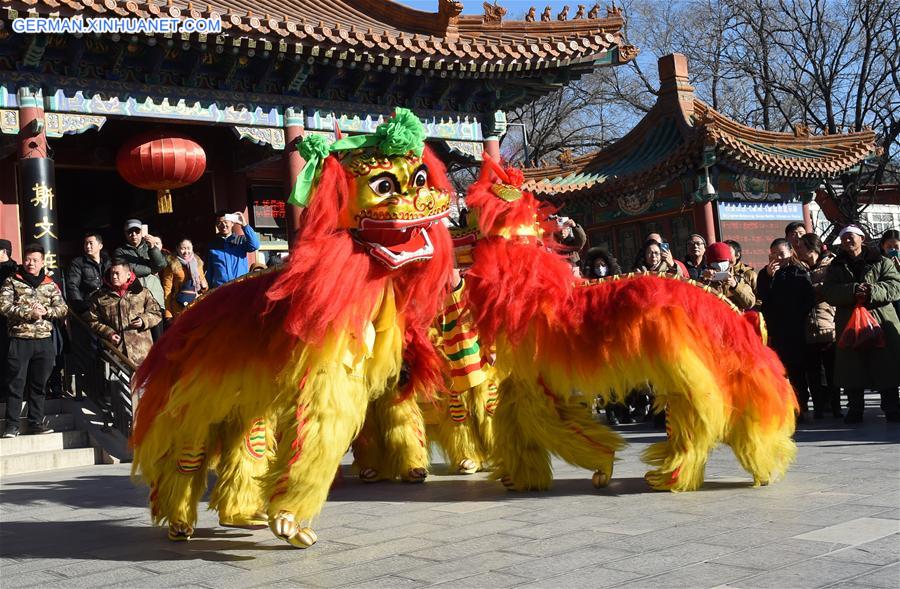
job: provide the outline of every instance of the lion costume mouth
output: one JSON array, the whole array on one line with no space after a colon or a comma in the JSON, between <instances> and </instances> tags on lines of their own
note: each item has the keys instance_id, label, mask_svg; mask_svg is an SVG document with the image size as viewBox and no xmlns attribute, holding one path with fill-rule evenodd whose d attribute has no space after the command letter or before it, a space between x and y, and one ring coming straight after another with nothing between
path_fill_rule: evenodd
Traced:
<instances>
[{"instance_id":1,"label":"lion costume mouth","mask_svg":"<svg viewBox=\"0 0 900 589\"><path fill-rule=\"evenodd\" d=\"M360 227L351 231L354 239L366 247L372 256L391 270L395 270L410 263L425 261L433 256L434 248L427 229L447 215L447 210L441 213L430 217L411 220L377 220L366 218L360 219Z\"/></svg>"}]
</instances>

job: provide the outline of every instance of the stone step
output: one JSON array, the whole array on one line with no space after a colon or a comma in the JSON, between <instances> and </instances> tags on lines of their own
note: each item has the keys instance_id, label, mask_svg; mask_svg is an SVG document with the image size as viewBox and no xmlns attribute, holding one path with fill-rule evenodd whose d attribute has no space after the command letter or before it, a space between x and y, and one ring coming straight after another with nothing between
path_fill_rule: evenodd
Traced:
<instances>
[{"instance_id":1,"label":"stone step","mask_svg":"<svg viewBox=\"0 0 900 589\"><path fill-rule=\"evenodd\" d=\"M15 455L83 447L88 445L87 433L80 431L66 431L45 434L31 435L21 434L14 438L0 439L0 459L4 459Z\"/></svg>"},{"instance_id":2,"label":"stone step","mask_svg":"<svg viewBox=\"0 0 900 589\"><path fill-rule=\"evenodd\" d=\"M93 465L99 462L98 454L99 450L92 448L73 448L62 450L54 450L12 455L8 456L4 454L0 459L0 478L17 474L45 471L58 469ZM45 436L27 436L31 437L47 437ZM5 443L11 440L1 440Z\"/></svg>"},{"instance_id":3,"label":"stone step","mask_svg":"<svg viewBox=\"0 0 900 589\"><path fill-rule=\"evenodd\" d=\"M74 416L67 413L63 413L59 414L46 414L45 416L48 426L58 432L65 431L69 431L74 429ZM3 418L0 421L0 432L6 431L7 419ZM20 421L20 428L27 429L27 426L25 420Z\"/></svg>"},{"instance_id":4,"label":"stone step","mask_svg":"<svg viewBox=\"0 0 900 589\"><path fill-rule=\"evenodd\" d=\"M45 415L64 413L63 405L63 401L60 399L46 399L44 406L44 411ZM6 402L2 402L0 405L0 416L5 416L6 412ZM25 410L24 407L20 415L24 415Z\"/></svg>"}]
</instances>

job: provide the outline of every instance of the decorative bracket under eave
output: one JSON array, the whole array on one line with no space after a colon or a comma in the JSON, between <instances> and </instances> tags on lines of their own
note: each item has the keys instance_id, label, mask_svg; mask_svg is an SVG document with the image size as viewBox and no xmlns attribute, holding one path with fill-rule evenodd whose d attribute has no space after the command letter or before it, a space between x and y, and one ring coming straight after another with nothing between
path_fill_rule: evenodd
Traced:
<instances>
[{"instance_id":1,"label":"decorative bracket under eave","mask_svg":"<svg viewBox=\"0 0 900 589\"><path fill-rule=\"evenodd\" d=\"M238 138L242 140L248 140L257 145L263 146L267 145L276 150L284 150L285 146L285 134L283 129L267 127L234 126L232 128Z\"/></svg>"},{"instance_id":2,"label":"decorative bracket under eave","mask_svg":"<svg viewBox=\"0 0 900 589\"><path fill-rule=\"evenodd\" d=\"M76 135L92 130L99 131L107 120L106 116L44 112L45 133L48 138L59 138L65 135ZM20 130L18 109L0 109L0 131L4 134L17 135Z\"/></svg>"}]
</instances>

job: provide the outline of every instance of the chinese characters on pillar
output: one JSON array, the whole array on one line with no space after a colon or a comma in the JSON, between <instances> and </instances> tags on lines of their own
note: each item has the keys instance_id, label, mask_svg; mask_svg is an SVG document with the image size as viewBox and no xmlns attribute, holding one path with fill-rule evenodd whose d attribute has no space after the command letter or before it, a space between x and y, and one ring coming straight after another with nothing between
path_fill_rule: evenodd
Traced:
<instances>
[{"instance_id":1,"label":"chinese characters on pillar","mask_svg":"<svg viewBox=\"0 0 900 589\"><path fill-rule=\"evenodd\" d=\"M54 230L54 222L49 220L51 216L55 218L52 214L54 197L53 188L41 183L37 183L32 186L32 196L30 200L31 204L35 207L46 213L41 216L41 221L34 223L34 238L38 240L48 236L54 239L59 239ZM49 270L54 270L58 268L57 257L55 252L48 251L45 256L45 267Z\"/></svg>"},{"instance_id":2,"label":"chinese characters on pillar","mask_svg":"<svg viewBox=\"0 0 900 589\"><path fill-rule=\"evenodd\" d=\"M53 161L49 158L22 158L19 165L20 179L19 186L21 191L19 195L22 243L26 246L35 242L41 245L45 252L45 267L50 275L59 270L59 262L58 258L60 229L58 220Z\"/></svg>"}]
</instances>

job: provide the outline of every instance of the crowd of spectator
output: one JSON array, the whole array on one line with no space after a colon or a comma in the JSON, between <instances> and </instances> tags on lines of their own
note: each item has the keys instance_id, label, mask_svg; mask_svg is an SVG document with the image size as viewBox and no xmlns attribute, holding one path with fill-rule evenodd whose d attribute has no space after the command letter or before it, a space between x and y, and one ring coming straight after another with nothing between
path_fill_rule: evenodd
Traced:
<instances>
[{"instance_id":1,"label":"crowd of spectator","mask_svg":"<svg viewBox=\"0 0 900 589\"><path fill-rule=\"evenodd\" d=\"M0 238L0 355L3 359L0 395L6 398L6 427L0 435L5 438L16 437L20 433L39 434L52 432L44 418L44 404L50 379L60 365L63 340L78 346L109 346L136 366L142 362L167 325L204 292L249 273L247 255L260 247L258 237L241 212L231 213L221 211L215 217L216 236L207 248L207 264L195 253L191 238L180 239L170 251L165 248L161 239L149 233L148 226L135 218L124 221L124 242L109 256L104 250L104 240L99 232L87 232L82 239L82 255L72 260L65 271L51 275L45 271L45 250L36 243L24 247L21 266L12 259L12 243ZM89 327L88 335L76 329L67 330L67 315L75 315ZM27 429L20 427L20 407L27 396ZM234 231L236 224L242 228L240 234Z\"/></svg>"},{"instance_id":2,"label":"crowd of spectator","mask_svg":"<svg viewBox=\"0 0 900 589\"><path fill-rule=\"evenodd\" d=\"M727 299L741 312L762 312L769 346L779 355L800 407L798 421L808 420L811 402L813 418L842 417L848 425L862 422L865 390L877 391L881 397L881 407L888 422L900 421L900 295L900 234L896 229L885 232L876 246L868 242L861 227L852 224L840 230L840 243L832 252L819 236L808 232L801 221L788 224L783 235L770 243L768 263L758 271L742 259L741 243L731 240L709 244L700 234L689 235L684 260L673 260L670 246L657 232L649 234L632 266L634 272L654 272L689 278ZM883 345L862 348L838 344L858 306L868 310L883 331ZM652 390L634 390L624 404L604 407L610 424L627 423L647 416L647 393L652 403ZM605 278L623 272L619 264L607 249L595 247L587 250L581 272L585 279ZM842 406L842 393L847 396L846 415Z\"/></svg>"}]
</instances>

